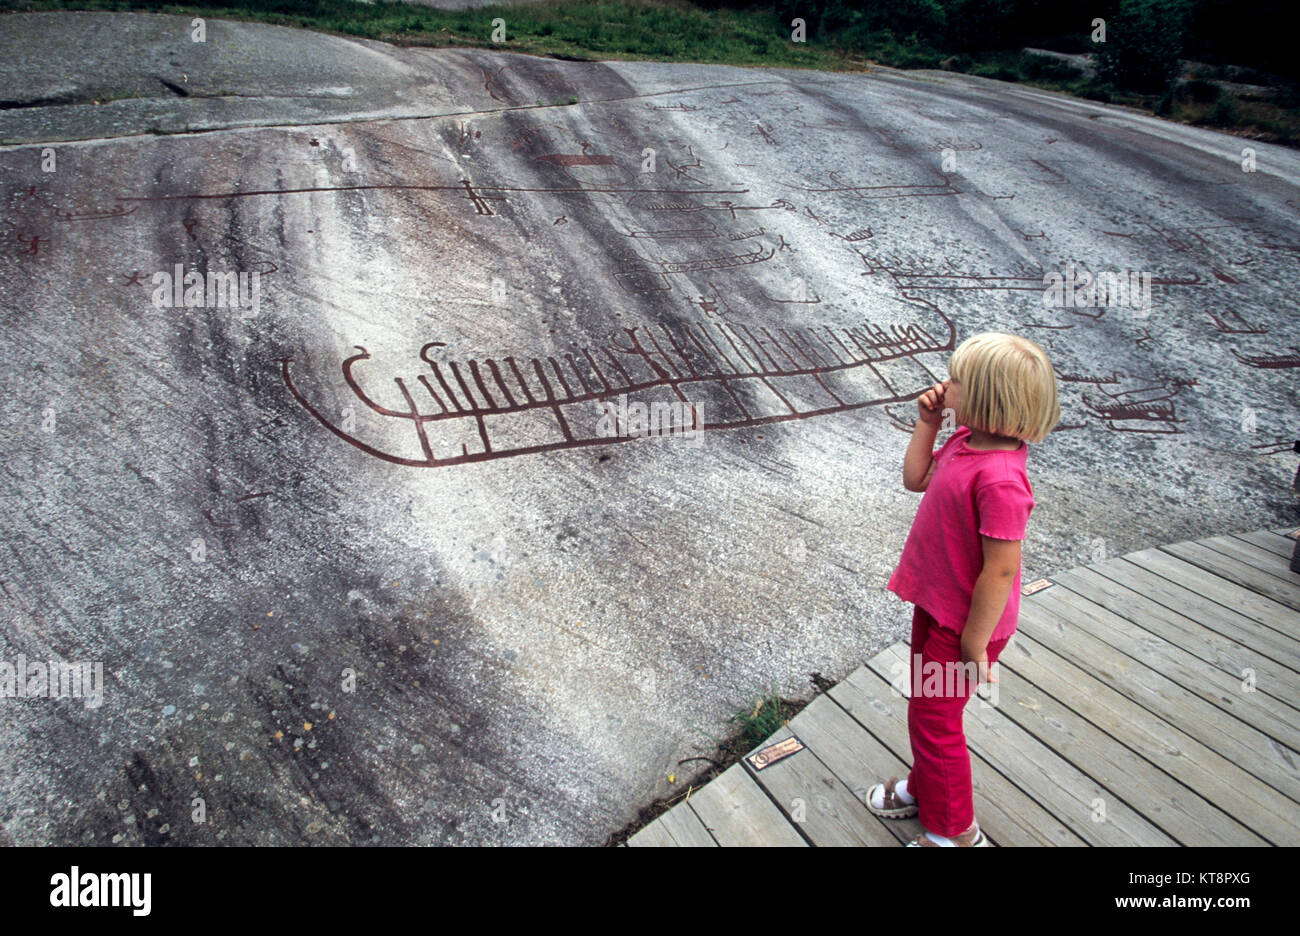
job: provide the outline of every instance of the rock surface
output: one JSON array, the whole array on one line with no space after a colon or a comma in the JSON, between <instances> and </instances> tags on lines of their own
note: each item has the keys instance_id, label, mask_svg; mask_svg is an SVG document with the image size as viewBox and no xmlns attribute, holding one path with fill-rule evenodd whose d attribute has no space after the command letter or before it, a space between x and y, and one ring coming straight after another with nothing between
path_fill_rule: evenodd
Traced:
<instances>
[{"instance_id":1,"label":"rock surface","mask_svg":"<svg viewBox=\"0 0 1300 936\"><path fill-rule=\"evenodd\" d=\"M1062 377L1063 427L1029 456L1037 503L1025 548L1025 580L1156 543L1294 521L1289 444L1297 432L1297 153L1254 144L1257 172L1242 171L1243 140L1050 94L935 72L848 75L658 63L568 63L495 52L403 49L266 26L209 21L205 44L191 43L185 17L85 13L0 16L0 59L10 107L0 113L0 303L4 425L0 660L102 661L105 701L0 698L0 830L13 843L599 843L689 769L676 764L727 731L727 716L769 690L807 697L811 671L837 679L905 632L909 610L884 588L918 502L899 482L914 396L944 372L952 343L983 330L1015 330L1048 348ZM1067 267L1151 274L1151 308L1047 306L1043 276ZM609 440L596 399L694 404L707 430L684 438ZM166 305L153 277L176 269L245 276L241 307Z\"/></svg>"}]
</instances>

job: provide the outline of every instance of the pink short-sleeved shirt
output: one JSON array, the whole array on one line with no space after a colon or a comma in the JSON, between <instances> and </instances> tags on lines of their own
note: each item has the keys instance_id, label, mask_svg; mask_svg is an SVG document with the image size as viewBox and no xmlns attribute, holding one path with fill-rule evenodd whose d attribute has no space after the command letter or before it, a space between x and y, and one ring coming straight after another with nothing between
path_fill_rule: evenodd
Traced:
<instances>
[{"instance_id":1,"label":"pink short-sleeved shirt","mask_svg":"<svg viewBox=\"0 0 1300 936\"><path fill-rule=\"evenodd\" d=\"M971 429L962 426L934 454L935 468L918 509L899 562L887 586L904 600L922 606L939 624L960 634L965 627L975 584L984 564L980 535L1009 540L1023 540L1034 501L1026 470L1028 447L1023 441L1019 450L991 451L971 449L967 443ZM1022 573L1018 570L1004 611L989 641L1011 637L1017 626Z\"/></svg>"}]
</instances>

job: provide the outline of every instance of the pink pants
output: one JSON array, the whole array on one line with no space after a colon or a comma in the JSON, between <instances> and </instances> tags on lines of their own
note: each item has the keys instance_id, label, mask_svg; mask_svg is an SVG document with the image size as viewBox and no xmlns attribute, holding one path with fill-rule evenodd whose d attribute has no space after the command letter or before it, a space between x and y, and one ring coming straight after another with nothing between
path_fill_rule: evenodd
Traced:
<instances>
[{"instance_id":1,"label":"pink pants","mask_svg":"<svg viewBox=\"0 0 1300 936\"><path fill-rule=\"evenodd\" d=\"M913 766L908 779L908 792L917 800L919 821L926 830L938 835L951 838L967 830L974 821L971 763L963 728L963 711L976 684L973 679L945 679L940 693L922 691L922 686L912 685L908 710L908 725L913 757ZM931 664L961 663L960 635L938 624L932 616L918 605L913 617L909 679L917 673L916 657L920 654L922 683L926 682L925 674L935 671ZM996 661L1009 638L988 642L987 653L990 665Z\"/></svg>"}]
</instances>

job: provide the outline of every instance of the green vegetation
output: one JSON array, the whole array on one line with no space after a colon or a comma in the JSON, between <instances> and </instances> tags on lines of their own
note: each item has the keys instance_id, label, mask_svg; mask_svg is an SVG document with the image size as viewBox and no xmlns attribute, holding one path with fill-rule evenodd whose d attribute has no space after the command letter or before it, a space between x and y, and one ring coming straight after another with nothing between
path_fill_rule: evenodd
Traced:
<instances>
[{"instance_id":1,"label":"green vegetation","mask_svg":"<svg viewBox=\"0 0 1300 936\"><path fill-rule=\"evenodd\" d=\"M791 719L801 706L781 698L779 694L774 691L751 707L735 713L731 721L739 726L739 747L746 753L761 744Z\"/></svg>"},{"instance_id":2,"label":"green vegetation","mask_svg":"<svg viewBox=\"0 0 1300 936\"><path fill-rule=\"evenodd\" d=\"M851 58L822 44L796 44L775 27L771 9L705 9L681 0L638 0L590 3L579 0L543 0L539 3L463 10L442 10L402 3L380 2L365 4L344 0L230 0L212 3L178 4L140 0L2 0L0 10L128 10L245 20L300 27L399 44L441 47L480 47L582 60L633 59L846 70L861 69L867 64L861 57ZM507 33L503 43L492 42L493 19L504 18Z\"/></svg>"},{"instance_id":3,"label":"green vegetation","mask_svg":"<svg viewBox=\"0 0 1300 936\"><path fill-rule=\"evenodd\" d=\"M1175 120L1212 126L1257 139L1300 145L1300 110L1297 106L1300 60L1289 50L1289 32L1281 26L1290 0L1258 0L1249 6L1222 0L762 0L621 0L615 3L562 0L454 11L394 2L359 3L347 0L229 0L184 5L146 0L0 0L0 10L127 10L258 21L410 45L490 48L576 60L631 59L853 71L873 66L942 69L1037 86L1095 100L1141 108ZM1026 47L1095 57L1097 76L1088 78L1065 60L1027 53ZM1179 76L1189 57L1220 73L1195 76L1200 85ZM807 42L791 42L792 19L805 20ZM505 42L492 42L493 20L506 21ZM1094 42L1094 19L1105 19L1105 43ZM1267 93L1252 93L1242 85L1272 84Z\"/></svg>"},{"instance_id":4,"label":"green vegetation","mask_svg":"<svg viewBox=\"0 0 1300 936\"><path fill-rule=\"evenodd\" d=\"M1244 136L1300 145L1300 111L1296 105L1296 89L1300 82L1300 61L1289 49L1289 33L1281 27L1290 8L1286 0L1260 0L1247 6L1222 0L775 0L778 21L804 18L813 42L897 68L941 68L1000 80L1026 83L1083 97L1145 109L1175 120L1215 126ZM1208 105L1187 91L1182 75L1187 58L1210 64L1215 79L1274 85L1263 93L1217 85ZM1026 52L1027 47L1094 57L1097 74L1092 78L1065 61ZM1104 19L1104 43L1096 25Z\"/></svg>"},{"instance_id":5,"label":"green vegetation","mask_svg":"<svg viewBox=\"0 0 1300 936\"><path fill-rule=\"evenodd\" d=\"M1158 103L1156 110L1161 115L1181 122L1212 127L1274 142L1300 144L1300 90L1294 87L1281 89L1275 94L1264 97L1246 93L1229 92L1219 85L1202 78L1193 78L1184 82Z\"/></svg>"},{"instance_id":6,"label":"green vegetation","mask_svg":"<svg viewBox=\"0 0 1300 936\"><path fill-rule=\"evenodd\" d=\"M1180 59L1185 52L1187 23L1190 15L1190 0L1124 0L1113 18L1108 22L1106 42L1099 44L1097 62L1099 79L1138 91L1163 94L1171 88L1180 71Z\"/></svg>"}]
</instances>

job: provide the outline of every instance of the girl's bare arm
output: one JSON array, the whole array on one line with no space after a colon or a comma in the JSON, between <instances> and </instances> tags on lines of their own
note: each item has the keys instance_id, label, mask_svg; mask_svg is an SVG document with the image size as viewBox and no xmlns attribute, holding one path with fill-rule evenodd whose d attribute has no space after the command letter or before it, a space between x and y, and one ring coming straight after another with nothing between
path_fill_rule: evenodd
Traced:
<instances>
[{"instance_id":1,"label":"girl's bare arm","mask_svg":"<svg viewBox=\"0 0 1300 936\"><path fill-rule=\"evenodd\" d=\"M905 456L903 470L903 484L906 490L914 492L922 492L926 489L933 471L933 449L939 426L918 420Z\"/></svg>"},{"instance_id":2,"label":"girl's bare arm","mask_svg":"<svg viewBox=\"0 0 1300 936\"><path fill-rule=\"evenodd\" d=\"M974 589L968 618L961 635L961 647L964 661L978 660L985 652L990 638L1005 609L1015 577L1021 566L1021 541L1002 540L982 535L983 567Z\"/></svg>"},{"instance_id":3,"label":"girl's bare arm","mask_svg":"<svg viewBox=\"0 0 1300 936\"><path fill-rule=\"evenodd\" d=\"M942 384L936 384L918 399L918 418L905 456L903 470L903 483L906 490L920 493L926 489L933 471L933 446L941 423L944 395L947 385L946 381Z\"/></svg>"}]
</instances>

